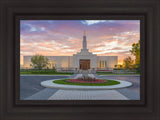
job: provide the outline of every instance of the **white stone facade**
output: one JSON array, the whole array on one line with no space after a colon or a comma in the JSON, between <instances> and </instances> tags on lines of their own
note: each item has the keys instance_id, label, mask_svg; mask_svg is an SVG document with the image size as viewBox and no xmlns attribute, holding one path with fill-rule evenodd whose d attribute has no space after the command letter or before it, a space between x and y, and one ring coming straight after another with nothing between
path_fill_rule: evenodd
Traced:
<instances>
[{"instance_id":1,"label":"white stone facade","mask_svg":"<svg viewBox=\"0 0 160 120\"><path fill-rule=\"evenodd\" d=\"M81 52L76 53L78 54L73 54L73 66L80 69L80 60L87 60L85 59L90 60L90 68L92 69L93 68L97 68L97 55L95 54L90 53L92 52L88 52L88 49L83 50L85 49L81 49Z\"/></svg>"}]
</instances>

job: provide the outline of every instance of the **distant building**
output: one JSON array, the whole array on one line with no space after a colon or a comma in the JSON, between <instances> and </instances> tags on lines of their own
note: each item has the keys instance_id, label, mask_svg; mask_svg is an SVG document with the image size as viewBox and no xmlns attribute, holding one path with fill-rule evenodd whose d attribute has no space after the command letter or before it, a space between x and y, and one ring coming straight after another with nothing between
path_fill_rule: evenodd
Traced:
<instances>
[{"instance_id":1,"label":"distant building","mask_svg":"<svg viewBox=\"0 0 160 120\"><path fill-rule=\"evenodd\" d=\"M56 67L56 69L60 71L63 70L71 70L71 71L76 69L79 70L87 70L91 69L100 70L112 70L118 62L118 56L97 56L97 55L92 53L88 51L87 46L87 42L85 33L84 31L83 42L83 49L81 49L81 51L76 54L73 54L73 56L45 56L49 59L49 63L48 68L51 68ZM31 57L33 56L24 56L23 61L24 64L23 68L31 68L30 63L31 65Z\"/></svg>"}]
</instances>

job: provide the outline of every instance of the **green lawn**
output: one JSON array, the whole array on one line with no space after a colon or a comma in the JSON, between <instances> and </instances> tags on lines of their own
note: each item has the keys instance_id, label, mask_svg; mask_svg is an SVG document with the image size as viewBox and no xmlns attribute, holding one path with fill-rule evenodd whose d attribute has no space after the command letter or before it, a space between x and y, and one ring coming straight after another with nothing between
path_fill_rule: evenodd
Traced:
<instances>
[{"instance_id":1,"label":"green lawn","mask_svg":"<svg viewBox=\"0 0 160 120\"><path fill-rule=\"evenodd\" d=\"M120 84L120 82L114 80L110 80L106 79L104 79L110 82L102 83L75 83L65 81L70 79L63 79L61 80L56 80L52 82L54 83L61 84L70 85L74 85L87 86L107 86Z\"/></svg>"},{"instance_id":2,"label":"green lawn","mask_svg":"<svg viewBox=\"0 0 160 120\"><path fill-rule=\"evenodd\" d=\"M21 71L20 74L23 75L73 75L73 73L62 72L58 72L46 71L47 72L43 71Z\"/></svg>"},{"instance_id":3,"label":"green lawn","mask_svg":"<svg viewBox=\"0 0 160 120\"><path fill-rule=\"evenodd\" d=\"M97 72L98 75L141 75L138 73L118 73L106 72Z\"/></svg>"}]
</instances>

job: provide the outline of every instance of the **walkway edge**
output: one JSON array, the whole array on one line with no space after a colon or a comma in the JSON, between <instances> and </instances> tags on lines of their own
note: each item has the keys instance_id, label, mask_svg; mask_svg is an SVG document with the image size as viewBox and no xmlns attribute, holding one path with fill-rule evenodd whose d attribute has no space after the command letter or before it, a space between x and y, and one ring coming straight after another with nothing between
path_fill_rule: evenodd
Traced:
<instances>
[{"instance_id":1,"label":"walkway edge","mask_svg":"<svg viewBox=\"0 0 160 120\"><path fill-rule=\"evenodd\" d=\"M53 83L53 81L56 81L54 80L47 80L49 81L45 81L41 82L41 84L43 87L52 88L60 89L75 90L110 90L124 88L132 86L132 83L127 81L118 80L114 80L119 82L121 83L117 85L103 86L87 86L73 85L65 85ZM56 79L59 80L61 79Z\"/></svg>"}]
</instances>

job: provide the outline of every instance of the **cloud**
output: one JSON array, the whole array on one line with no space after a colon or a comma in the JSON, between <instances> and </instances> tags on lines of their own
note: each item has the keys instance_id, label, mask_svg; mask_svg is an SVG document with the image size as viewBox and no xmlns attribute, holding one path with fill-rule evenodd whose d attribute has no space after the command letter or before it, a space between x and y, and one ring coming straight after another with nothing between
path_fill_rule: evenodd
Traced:
<instances>
[{"instance_id":1,"label":"cloud","mask_svg":"<svg viewBox=\"0 0 160 120\"><path fill-rule=\"evenodd\" d=\"M101 23L106 22L106 20L85 20L80 22L84 23L82 24L91 25Z\"/></svg>"},{"instance_id":2,"label":"cloud","mask_svg":"<svg viewBox=\"0 0 160 120\"><path fill-rule=\"evenodd\" d=\"M113 38L113 36L102 36L98 38L103 39Z\"/></svg>"},{"instance_id":3,"label":"cloud","mask_svg":"<svg viewBox=\"0 0 160 120\"><path fill-rule=\"evenodd\" d=\"M24 20L22 21L21 22L20 30L21 52L21 56L29 55L33 55L37 53L39 53L43 55L55 56L59 56L63 55L67 56L71 56L76 53L80 51L82 47L83 34L83 30L86 30L87 42L87 46L90 52L97 53L95 54L102 55L111 55L118 56L118 60L122 61L124 57L130 55L129 50L131 49L131 45L134 43L138 42L139 39L140 41L140 28L139 21L135 20L129 21L131 20L101 20L83 20L85 21L79 20Z\"/></svg>"}]
</instances>

